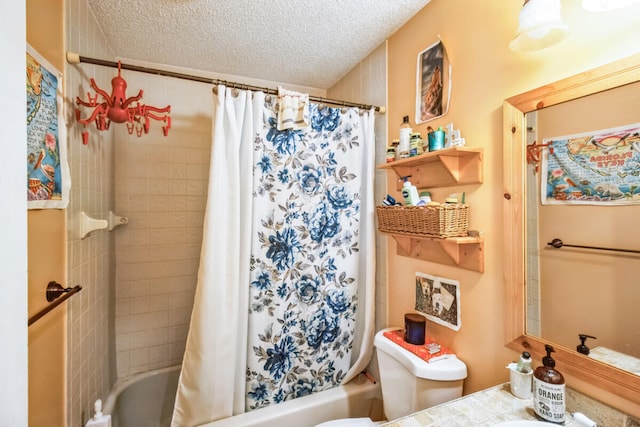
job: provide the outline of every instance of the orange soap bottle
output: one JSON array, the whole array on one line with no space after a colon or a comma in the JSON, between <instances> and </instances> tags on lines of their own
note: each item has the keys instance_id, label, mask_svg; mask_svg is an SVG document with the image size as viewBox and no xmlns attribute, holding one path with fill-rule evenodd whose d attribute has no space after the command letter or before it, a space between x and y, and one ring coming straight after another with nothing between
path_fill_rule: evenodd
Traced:
<instances>
[{"instance_id":1,"label":"orange soap bottle","mask_svg":"<svg viewBox=\"0 0 640 427\"><path fill-rule=\"evenodd\" d=\"M565 381L563 375L555 369L555 360L551 357L551 353L555 351L552 346L547 344L545 347L547 354L542 360L543 365L536 368L534 372L533 399L535 413L540 418L546 421L554 423L563 424L565 420Z\"/></svg>"}]
</instances>

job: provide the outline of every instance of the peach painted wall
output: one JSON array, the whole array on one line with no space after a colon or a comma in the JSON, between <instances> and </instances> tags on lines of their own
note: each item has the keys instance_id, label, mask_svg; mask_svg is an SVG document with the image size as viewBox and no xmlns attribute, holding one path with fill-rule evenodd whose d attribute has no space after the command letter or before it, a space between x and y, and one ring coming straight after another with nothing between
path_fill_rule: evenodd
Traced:
<instances>
[{"instance_id":1,"label":"peach painted wall","mask_svg":"<svg viewBox=\"0 0 640 427\"><path fill-rule=\"evenodd\" d=\"M66 302L29 327L29 427L64 425L66 393ZM49 281L54 280L66 286L65 211L57 209L28 211L28 313L30 317L49 304L45 297L46 287ZM63 48L63 1L27 0L27 42L53 66L60 71L64 69Z\"/></svg>"},{"instance_id":2,"label":"peach painted wall","mask_svg":"<svg viewBox=\"0 0 640 427\"><path fill-rule=\"evenodd\" d=\"M505 365L518 355L504 347L502 253L503 231L501 227L502 187L502 101L508 97L638 52L640 48L640 34L637 30L637 17L640 12L640 4L623 10L600 14L583 11L578 2L563 2L563 16L570 27L570 36L561 44L539 52L525 54L512 52L507 46L516 32L518 16L522 2L472 2L461 0L433 0L389 39L388 52L389 140L396 138L403 115L415 116L415 80L417 55L441 36L453 67L451 106L447 115L428 123L431 127L443 126L450 122L463 133L468 146L484 148L484 184L438 189L432 192L437 201L451 193L465 191L470 208L470 228L483 231L485 241L485 270L483 274L395 255L395 242L389 238L389 322L393 325L402 325L404 312L412 311L415 302L414 277L418 271L459 280L461 285L462 327L458 333L430 322L427 327L429 335L453 349L467 364L469 374L463 391L467 394L509 380ZM569 384L629 412L640 413L640 408L621 399L589 388L583 382L569 379ZM388 178L388 188L395 188L395 179ZM424 133L427 125L422 123L416 130Z\"/></svg>"}]
</instances>

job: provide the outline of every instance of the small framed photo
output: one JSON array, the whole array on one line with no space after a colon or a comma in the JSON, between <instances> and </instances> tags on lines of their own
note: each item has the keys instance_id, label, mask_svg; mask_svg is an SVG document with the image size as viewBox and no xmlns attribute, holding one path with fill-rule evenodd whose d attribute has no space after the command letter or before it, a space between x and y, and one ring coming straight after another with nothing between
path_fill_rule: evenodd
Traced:
<instances>
[{"instance_id":1,"label":"small framed photo","mask_svg":"<svg viewBox=\"0 0 640 427\"><path fill-rule=\"evenodd\" d=\"M419 272L416 275L416 301L415 310L425 315L427 319L456 331L460 329L461 325L460 308L460 290L459 281L442 278Z\"/></svg>"},{"instance_id":2,"label":"small framed photo","mask_svg":"<svg viewBox=\"0 0 640 427\"><path fill-rule=\"evenodd\" d=\"M445 115L448 111L451 87L451 68L442 42L440 40L418 54L417 62L416 91L416 114L415 121L417 124L429 121Z\"/></svg>"}]
</instances>

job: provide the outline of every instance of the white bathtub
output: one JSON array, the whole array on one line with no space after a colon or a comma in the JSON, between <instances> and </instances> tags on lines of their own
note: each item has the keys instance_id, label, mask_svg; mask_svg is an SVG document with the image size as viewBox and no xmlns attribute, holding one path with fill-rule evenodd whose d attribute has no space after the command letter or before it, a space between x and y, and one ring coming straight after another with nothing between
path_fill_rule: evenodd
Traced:
<instances>
[{"instance_id":1,"label":"white bathtub","mask_svg":"<svg viewBox=\"0 0 640 427\"><path fill-rule=\"evenodd\" d=\"M170 427L180 370L180 366L174 366L132 376L128 378L117 380L105 402L103 413L112 415L112 427Z\"/></svg>"},{"instance_id":2,"label":"white bathtub","mask_svg":"<svg viewBox=\"0 0 640 427\"><path fill-rule=\"evenodd\" d=\"M374 384L361 375L345 385L254 411L202 425L202 427L310 427L323 422L338 418L357 417L375 417L382 413L380 383ZM124 380L118 380L105 402L104 413L112 414L112 427L169 427L172 415L178 381L180 365L134 376Z\"/></svg>"}]
</instances>

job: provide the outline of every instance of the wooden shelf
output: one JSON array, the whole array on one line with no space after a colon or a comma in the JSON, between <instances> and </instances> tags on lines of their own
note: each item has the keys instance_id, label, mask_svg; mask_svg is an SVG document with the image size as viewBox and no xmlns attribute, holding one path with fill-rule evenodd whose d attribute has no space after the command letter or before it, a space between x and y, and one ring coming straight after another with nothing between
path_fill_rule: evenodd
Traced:
<instances>
[{"instance_id":1,"label":"wooden shelf","mask_svg":"<svg viewBox=\"0 0 640 427\"><path fill-rule=\"evenodd\" d=\"M452 147L376 166L380 169L391 169L400 177L411 175L410 182L418 188L430 188L469 184L480 184L483 180L483 169L482 164L483 148ZM479 272L484 272L484 240L480 237L456 237L448 238L426 237L409 233L385 233L396 239L398 255L411 257ZM398 179L397 189L402 190L402 183Z\"/></svg>"},{"instance_id":2,"label":"wooden shelf","mask_svg":"<svg viewBox=\"0 0 640 427\"><path fill-rule=\"evenodd\" d=\"M469 270L480 272L484 272L484 241L482 237L457 237L443 238L418 236L410 233L389 233L383 232L394 238L397 243L397 255L406 256L447 265L455 266Z\"/></svg>"},{"instance_id":3,"label":"wooden shelf","mask_svg":"<svg viewBox=\"0 0 640 427\"><path fill-rule=\"evenodd\" d=\"M421 155L384 164L378 165L378 169L392 169L400 177L411 175L410 182L418 188L427 188L457 185L482 183L483 179L482 160L483 152L482 148L454 147L426 153ZM402 188L400 180L397 185L398 190Z\"/></svg>"}]
</instances>

